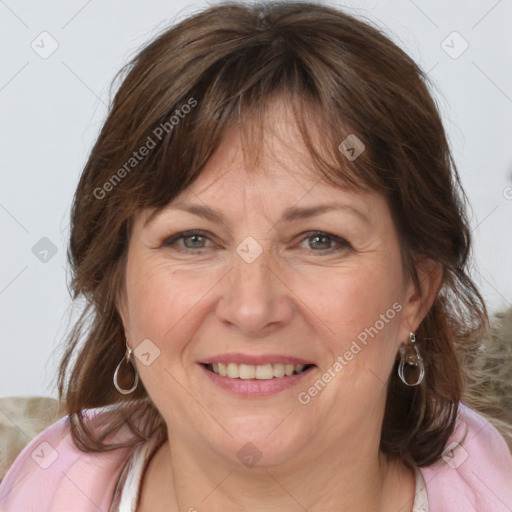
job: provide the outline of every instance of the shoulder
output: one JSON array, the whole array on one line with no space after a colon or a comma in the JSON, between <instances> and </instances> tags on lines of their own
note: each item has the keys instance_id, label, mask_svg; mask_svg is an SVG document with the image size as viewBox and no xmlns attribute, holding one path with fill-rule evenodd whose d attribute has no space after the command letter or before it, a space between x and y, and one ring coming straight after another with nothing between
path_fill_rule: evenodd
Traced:
<instances>
[{"instance_id":1,"label":"shoulder","mask_svg":"<svg viewBox=\"0 0 512 512\"><path fill-rule=\"evenodd\" d=\"M445 448L442 459L430 466L421 469L426 485L430 509L439 512L490 512L512 509L512 455L508 446L499 431L478 413L460 403L456 427Z\"/></svg>"},{"instance_id":2,"label":"shoulder","mask_svg":"<svg viewBox=\"0 0 512 512\"><path fill-rule=\"evenodd\" d=\"M105 452L83 452L74 444L70 430L69 418L65 416L54 423L29 442L18 456L0 484L0 511L29 511L42 510L63 511L76 510L87 511L108 510L119 474L131 452L131 448L122 448ZM112 406L85 410L84 415L92 421L92 426L100 425L104 414L112 410ZM123 428L114 437L111 441L124 441L134 437L128 430Z\"/></svg>"}]
</instances>

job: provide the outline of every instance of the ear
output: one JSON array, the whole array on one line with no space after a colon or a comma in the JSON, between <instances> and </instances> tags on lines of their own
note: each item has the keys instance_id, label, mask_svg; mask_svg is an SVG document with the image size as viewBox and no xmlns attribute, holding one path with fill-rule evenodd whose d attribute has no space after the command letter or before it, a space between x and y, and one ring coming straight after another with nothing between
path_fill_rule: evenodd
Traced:
<instances>
[{"instance_id":1,"label":"ear","mask_svg":"<svg viewBox=\"0 0 512 512\"><path fill-rule=\"evenodd\" d=\"M419 283L419 287L413 282L412 277L407 284L403 299L403 305L402 320L399 335L399 340L405 342L408 340L410 331L415 332L423 319L430 309L442 285L444 272L442 264L433 260L427 258L423 258L415 261Z\"/></svg>"}]
</instances>

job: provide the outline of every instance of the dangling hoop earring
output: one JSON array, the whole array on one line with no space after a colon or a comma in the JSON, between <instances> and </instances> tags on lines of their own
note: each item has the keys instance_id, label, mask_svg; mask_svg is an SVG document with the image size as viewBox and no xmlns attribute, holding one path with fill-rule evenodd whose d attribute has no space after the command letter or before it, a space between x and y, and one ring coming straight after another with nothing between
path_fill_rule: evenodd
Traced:
<instances>
[{"instance_id":1,"label":"dangling hoop earring","mask_svg":"<svg viewBox=\"0 0 512 512\"><path fill-rule=\"evenodd\" d=\"M425 367L420 352L416 343L416 338L414 333L410 332L409 340L414 351L413 353L410 347L406 348L402 345L400 348L401 359L398 370L399 377L404 384L411 387L419 385L423 380L425 373ZM417 381L413 383L409 383L405 378L404 371L405 364L411 367L419 367L419 375Z\"/></svg>"},{"instance_id":2,"label":"dangling hoop earring","mask_svg":"<svg viewBox=\"0 0 512 512\"><path fill-rule=\"evenodd\" d=\"M120 361L115 370L113 380L114 385L119 392L124 395L130 394L137 388L139 376L136 367L131 360L131 355L132 351L127 343L127 349L125 357ZM135 373L135 377L134 382L131 388L127 390L120 387L118 383L118 375L122 362L131 363L132 366Z\"/></svg>"}]
</instances>

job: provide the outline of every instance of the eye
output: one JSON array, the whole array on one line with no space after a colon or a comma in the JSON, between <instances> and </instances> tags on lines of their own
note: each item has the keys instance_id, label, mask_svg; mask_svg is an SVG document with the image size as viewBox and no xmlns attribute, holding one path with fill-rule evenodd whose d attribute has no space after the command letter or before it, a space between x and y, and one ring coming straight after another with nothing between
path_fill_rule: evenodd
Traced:
<instances>
[{"instance_id":1,"label":"eye","mask_svg":"<svg viewBox=\"0 0 512 512\"><path fill-rule=\"evenodd\" d=\"M349 242L342 238L326 232L317 231L308 233L301 240L301 245L307 242L309 246L304 249L308 253L329 254L353 249ZM216 245L207 245L211 240L206 232L195 230L178 233L168 238L162 243L162 247L170 247L180 252L200 252Z\"/></svg>"},{"instance_id":2,"label":"eye","mask_svg":"<svg viewBox=\"0 0 512 512\"><path fill-rule=\"evenodd\" d=\"M317 231L319 232L313 232L307 233L307 236L301 240L303 241L307 241L309 246L313 252L329 253L343 251L343 250L352 249L351 245L347 241L340 237L324 232ZM331 244L337 244L337 247Z\"/></svg>"},{"instance_id":3,"label":"eye","mask_svg":"<svg viewBox=\"0 0 512 512\"><path fill-rule=\"evenodd\" d=\"M200 231L188 231L179 233L165 240L162 245L165 247L176 246L176 249L180 251L185 251L197 249L204 249L208 247L204 245L209 239L204 232ZM184 245L176 243L183 240Z\"/></svg>"}]
</instances>

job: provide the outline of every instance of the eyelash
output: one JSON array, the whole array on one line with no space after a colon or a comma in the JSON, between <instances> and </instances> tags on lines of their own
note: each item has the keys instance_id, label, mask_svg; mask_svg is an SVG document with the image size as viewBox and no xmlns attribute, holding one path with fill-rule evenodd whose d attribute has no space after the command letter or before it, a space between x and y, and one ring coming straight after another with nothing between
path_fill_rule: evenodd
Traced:
<instances>
[{"instance_id":1,"label":"eyelash","mask_svg":"<svg viewBox=\"0 0 512 512\"><path fill-rule=\"evenodd\" d=\"M353 250L353 249L349 242L342 238L326 232L318 231L310 231L312 232L307 232L300 242L312 238L316 236L328 238L339 245L339 248L333 247L326 250L306 250L306 252L314 252L318 253L329 254L349 249L349 250ZM192 230L190 231L180 232L164 240L162 244L163 247L170 247L176 244L177 241L197 235L205 238L211 241L209 238L207 233L199 230ZM209 247L200 247L195 249L189 248L185 248L176 246L175 249L180 252L186 253L193 252L201 252Z\"/></svg>"}]
</instances>

